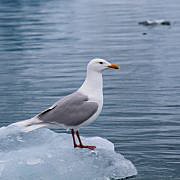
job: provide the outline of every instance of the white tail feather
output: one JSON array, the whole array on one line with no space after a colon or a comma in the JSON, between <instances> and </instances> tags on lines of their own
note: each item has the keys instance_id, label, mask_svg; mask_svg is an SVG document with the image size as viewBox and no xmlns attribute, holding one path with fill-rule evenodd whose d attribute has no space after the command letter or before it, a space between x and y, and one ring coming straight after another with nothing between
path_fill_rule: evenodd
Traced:
<instances>
[{"instance_id":1,"label":"white tail feather","mask_svg":"<svg viewBox=\"0 0 180 180\"><path fill-rule=\"evenodd\" d=\"M23 130L25 132L30 132L37 129L44 127L46 127L46 125L44 124L36 124L38 125L33 125L25 127Z\"/></svg>"},{"instance_id":2,"label":"white tail feather","mask_svg":"<svg viewBox=\"0 0 180 180\"><path fill-rule=\"evenodd\" d=\"M13 124L14 125L20 128L21 128L22 131L27 132L33 131L33 130L41 128L46 126L46 124L38 124L42 122L37 118L36 117L26 120L20 121Z\"/></svg>"}]
</instances>

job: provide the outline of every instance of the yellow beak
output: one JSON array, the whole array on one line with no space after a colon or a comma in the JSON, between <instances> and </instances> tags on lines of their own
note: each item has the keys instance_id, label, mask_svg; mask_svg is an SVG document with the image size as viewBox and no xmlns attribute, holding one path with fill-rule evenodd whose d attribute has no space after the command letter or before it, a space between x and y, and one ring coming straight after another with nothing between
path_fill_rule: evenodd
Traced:
<instances>
[{"instance_id":1,"label":"yellow beak","mask_svg":"<svg viewBox=\"0 0 180 180\"><path fill-rule=\"evenodd\" d=\"M107 67L114 69L119 69L119 66L116 64L112 64Z\"/></svg>"}]
</instances>

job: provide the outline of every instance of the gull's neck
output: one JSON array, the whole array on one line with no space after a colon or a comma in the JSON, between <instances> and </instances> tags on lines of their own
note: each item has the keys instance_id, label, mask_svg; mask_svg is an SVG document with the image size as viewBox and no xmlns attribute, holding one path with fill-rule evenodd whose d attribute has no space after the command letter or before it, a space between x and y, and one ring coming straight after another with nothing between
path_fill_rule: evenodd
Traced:
<instances>
[{"instance_id":1,"label":"gull's neck","mask_svg":"<svg viewBox=\"0 0 180 180\"><path fill-rule=\"evenodd\" d=\"M95 71L90 69L88 69L87 72L86 78L84 82L81 87L80 87L78 91L80 92L88 95L89 94L90 96L101 97L103 94L103 82L102 73L100 72Z\"/></svg>"}]
</instances>

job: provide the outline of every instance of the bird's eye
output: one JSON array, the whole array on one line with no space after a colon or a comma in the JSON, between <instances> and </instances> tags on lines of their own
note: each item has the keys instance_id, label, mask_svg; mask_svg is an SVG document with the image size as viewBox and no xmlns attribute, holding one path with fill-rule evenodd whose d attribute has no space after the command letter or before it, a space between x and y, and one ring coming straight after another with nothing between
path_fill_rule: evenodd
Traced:
<instances>
[{"instance_id":1,"label":"bird's eye","mask_svg":"<svg viewBox=\"0 0 180 180\"><path fill-rule=\"evenodd\" d=\"M103 64L103 62L99 62L99 64Z\"/></svg>"}]
</instances>

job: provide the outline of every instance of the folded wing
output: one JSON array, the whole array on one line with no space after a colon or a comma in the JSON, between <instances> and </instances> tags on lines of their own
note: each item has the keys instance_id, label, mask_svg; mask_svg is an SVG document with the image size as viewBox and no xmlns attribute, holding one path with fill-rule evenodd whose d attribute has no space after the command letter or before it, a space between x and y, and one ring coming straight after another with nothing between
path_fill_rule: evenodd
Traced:
<instances>
[{"instance_id":1,"label":"folded wing","mask_svg":"<svg viewBox=\"0 0 180 180\"><path fill-rule=\"evenodd\" d=\"M77 126L81 124L87 120L93 115L95 114L98 108L98 104L95 102L89 101L88 97L78 92L76 92L72 94L65 97L59 101L53 106L43 112L38 115L38 117L42 122L43 123L47 123L54 124L52 123L58 124L62 124L66 126Z\"/></svg>"}]
</instances>

